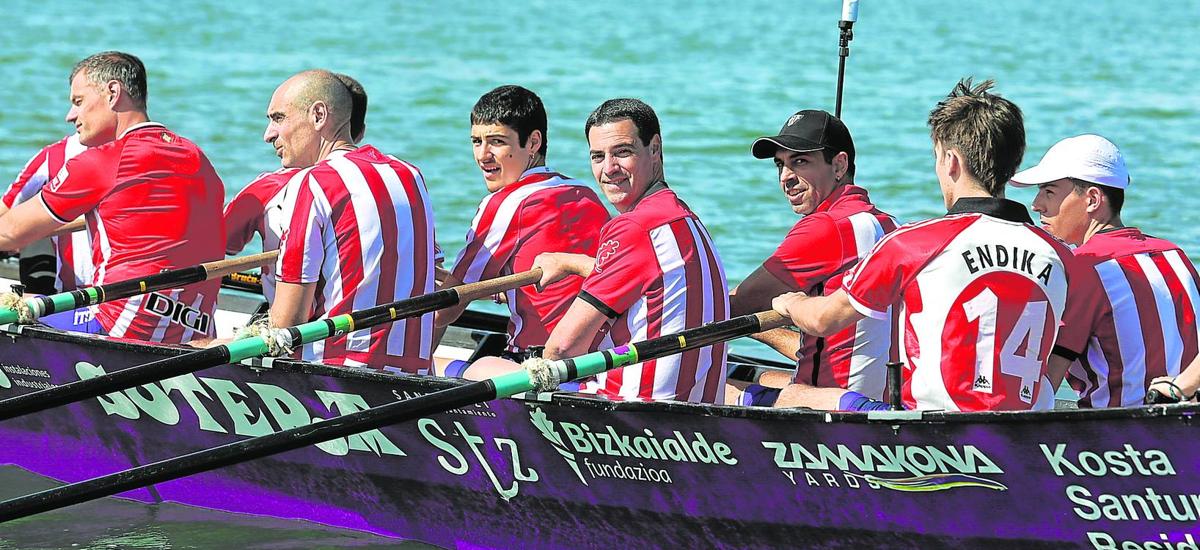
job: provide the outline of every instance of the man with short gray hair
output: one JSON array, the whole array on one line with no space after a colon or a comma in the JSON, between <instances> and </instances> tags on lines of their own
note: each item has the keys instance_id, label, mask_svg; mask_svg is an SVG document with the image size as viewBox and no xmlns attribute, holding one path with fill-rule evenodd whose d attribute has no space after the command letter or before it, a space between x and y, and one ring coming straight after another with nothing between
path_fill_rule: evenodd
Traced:
<instances>
[{"instance_id":1,"label":"man with short gray hair","mask_svg":"<svg viewBox=\"0 0 1200 550\"><path fill-rule=\"evenodd\" d=\"M92 242L96 286L221 259L224 236L220 213L225 188L203 152L193 143L148 118L146 107L147 90L145 69L140 59L130 54L112 51L99 53L80 61L70 74L71 107L65 119L75 124L81 145L93 147L70 160L41 190L40 199L23 202L0 217L0 249L13 250L54 232L77 217L85 216ZM180 344L214 333L213 313L220 282L215 280L98 305L95 310L98 331L111 336Z\"/></svg>"}]
</instances>

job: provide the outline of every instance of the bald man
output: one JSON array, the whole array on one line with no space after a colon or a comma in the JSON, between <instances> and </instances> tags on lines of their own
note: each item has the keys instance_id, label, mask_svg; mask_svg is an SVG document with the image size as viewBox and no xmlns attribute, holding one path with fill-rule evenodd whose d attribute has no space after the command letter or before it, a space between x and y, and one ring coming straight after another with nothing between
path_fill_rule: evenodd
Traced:
<instances>
[{"instance_id":1,"label":"bald man","mask_svg":"<svg viewBox=\"0 0 1200 550\"><path fill-rule=\"evenodd\" d=\"M269 317L273 326L286 327L427 293L434 289L433 217L423 178L416 166L384 154L371 145L356 146L351 135L352 95L336 74L323 70L309 70L287 79L273 94L267 112L269 122L263 139L274 147L283 167L302 169L287 182L281 207L288 221L281 235L280 256L276 268L276 293ZM353 332L305 346L302 359L330 364L427 373L431 367L433 316L429 315Z\"/></svg>"}]
</instances>

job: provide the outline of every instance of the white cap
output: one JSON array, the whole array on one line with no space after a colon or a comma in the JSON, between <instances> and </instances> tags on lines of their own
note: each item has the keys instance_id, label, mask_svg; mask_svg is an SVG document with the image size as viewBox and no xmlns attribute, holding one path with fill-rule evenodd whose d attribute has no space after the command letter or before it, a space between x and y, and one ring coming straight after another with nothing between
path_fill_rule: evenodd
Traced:
<instances>
[{"instance_id":1,"label":"white cap","mask_svg":"<svg viewBox=\"0 0 1200 550\"><path fill-rule=\"evenodd\" d=\"M1091 133L1061 140L1050 148L1036 166L1017 173L1010 182L1013 186L1022 187L1032 186L1065 178L1073 178L1100 185L1121 189L1127 188L1130 182L1129 174L1122 154L1115 144L1103 137Z\"/></svg>"}]
</instances>

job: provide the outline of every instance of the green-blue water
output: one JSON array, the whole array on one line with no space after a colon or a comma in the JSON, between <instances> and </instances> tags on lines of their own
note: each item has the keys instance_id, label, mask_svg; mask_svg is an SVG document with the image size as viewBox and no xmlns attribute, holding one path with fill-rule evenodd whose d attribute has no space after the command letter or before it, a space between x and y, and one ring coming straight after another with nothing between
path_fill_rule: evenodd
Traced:
<instances>
[{"instance_id":1,"label":"green-blue water","mask_svg":"<svg viewBox=\"0 0 1200 550\"><path fill-rule=\"evenodd\" d=\"M591 178L581 126L588 113L605 98L638 96L656 107L662 121L667 178L706 223L716 241L732 283L744 277L768 255L796 219L778 191L773 165L748 155L753 138L774 133L790 113L802 108L833 108L840 1L788 2L755 1L585 2L383 2L296 4L239 2L179 3L5 2L8 20L0 37L0 66L6 79L0 97L0 173L15 175L29 155L72 130L65 122L68 71L76 59L107 48L139 54L149 68L150 114L204 147L232 194L257 174L277 167L272 149L261 141L268 98L276 85L296 71L317 66L351 74L363 82L371 97L366 141L422 167L433 198L440 242L455 254L484 189L470 154L468 112L479 95L497 85L516 82L540 93L550 113L550 166L589 182ZM1177 242L1192 256L1200 254L1196 192L1200 128L1200 97L1193 84L1200 71L1200 2L1193 0L1099 0L1086 3L1036 0L994 2L863 0L847 69L843 117L857 140L857 179L881 207L906 222L943 213L924 120L930 108L963 76L997 79L999 91L1024 109L1029 147L1023 166L1030 166L1059 138L1086 132L1103 133L1123 149L1133 177L1123 221ZM1027 204L1031 191L1009 193ZM188 546L186 534L171 544ZM62 543L94 544L67 537Z\"/></svg>"}]
</instances>

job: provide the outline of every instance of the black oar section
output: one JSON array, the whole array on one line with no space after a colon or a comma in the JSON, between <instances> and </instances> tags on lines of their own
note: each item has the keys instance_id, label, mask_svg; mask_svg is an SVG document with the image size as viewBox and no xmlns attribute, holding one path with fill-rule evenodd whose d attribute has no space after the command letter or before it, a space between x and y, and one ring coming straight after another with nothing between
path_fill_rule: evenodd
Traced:
<instances>
[{"instance_id":1,"label":"black oar section","mask_svg":"<svg viewBox=\"0 0 1200 550\"><path fill-rule=\"evenodd\" d=\"M249 358L267 355L279 345L273 334L265 334L137 366L87 379L36 391L0 401L0 421L6 420L141 385ZM450 288L284 329L286 336L285 347L291 348L334 336L424 314L514 288L535 283L540 279L541 269L534 270Z\"/></svg>"},{"instance_id":2,"label":"black oar section","mask_svg":"<svg viewBox=\"0 0 1200 550\"><path fill-rule=\"evenodd\" d=\"M387 404L316 423L236 442L108 475L51 489L0 503L0 523L114 494L144 486L276 454L390 425L536 389L556 388L558 383L653 359L786 325L788 321L774 311L768 311L715 323L646 341L588 354L576 358L549 362L487 380L468 384L402 401Z\"/></svg>"}]
</instances>

